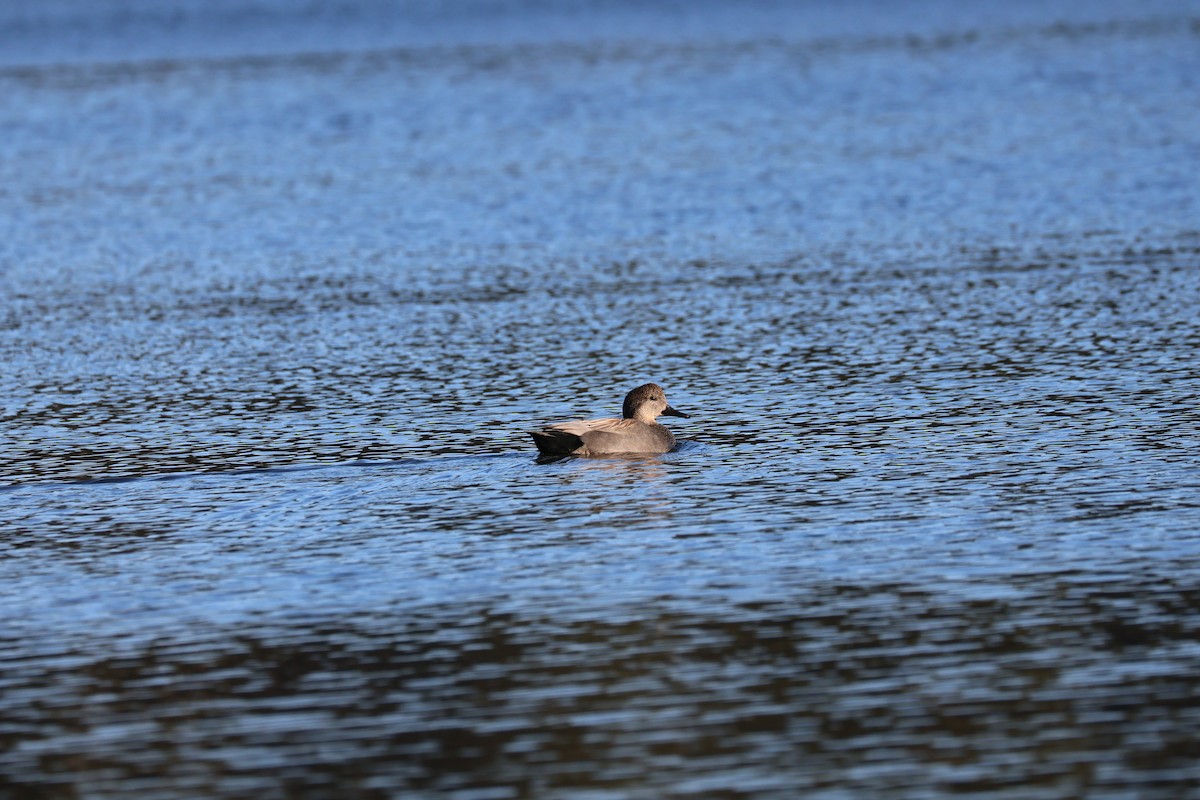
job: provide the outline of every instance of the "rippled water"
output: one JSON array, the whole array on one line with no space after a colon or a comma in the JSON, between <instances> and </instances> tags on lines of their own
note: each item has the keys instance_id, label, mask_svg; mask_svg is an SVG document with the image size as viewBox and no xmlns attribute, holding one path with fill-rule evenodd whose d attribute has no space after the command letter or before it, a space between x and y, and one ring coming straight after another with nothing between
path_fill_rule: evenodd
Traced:
<instances>
[{"instance_id":1,"label":"rippled water","mask_svg":"<svg viewBox=\"0 0 1200 800\"><path fill-rule=\"evenodd\" d=\"M1200 334L1195 313L1200 297L1200 21L1186 3L1012 4L1001 10L942 4L621 4L347 4L345 17L285 2L154 5L53 1L40 9L4 9L0 104L0 796L17 798L298 797L412 798L1188 797L1200 794L1200 593ZM653 379L691 420L666 419L683 444L667 456L537 462L526 429L551 420L616 414L625 390Z\"/></svg>"}]
</instances>

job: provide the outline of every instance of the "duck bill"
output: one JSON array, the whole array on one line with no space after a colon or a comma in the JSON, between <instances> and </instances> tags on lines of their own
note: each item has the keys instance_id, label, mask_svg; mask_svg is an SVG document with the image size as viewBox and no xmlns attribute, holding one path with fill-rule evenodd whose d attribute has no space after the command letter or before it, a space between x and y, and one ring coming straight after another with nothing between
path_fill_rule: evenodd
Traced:
<instances>
[{"instance_id":1,"label":"duck bill","mask_svg":"<svg viewBox=\"0 0 1200 800\"><path fill-rule=\"evenodd\" d=\"M690 415L677 410L669 406L660 413L663 415L668 416L672 416L684 418L690 418Z\"/></svg>"}]
</instances>

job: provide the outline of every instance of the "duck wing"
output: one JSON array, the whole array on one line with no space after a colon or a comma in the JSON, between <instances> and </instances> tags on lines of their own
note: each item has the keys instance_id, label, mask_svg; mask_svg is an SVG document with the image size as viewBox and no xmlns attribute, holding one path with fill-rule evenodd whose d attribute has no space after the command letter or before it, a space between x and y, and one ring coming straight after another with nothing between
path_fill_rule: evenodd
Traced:
<instances>
[{"instance_id":1,"label":"duck wing","mask_svg":"<svg viewBox=\"0 0 1200 800\"><path fill-rule=\"evenodd\" d=\"M529 432L541 453L548 455L565 455L573 453L587 446L587 435L592 435L618 432L629 427L635 421L618 418L604 418L600 419L572 421L554 424L541 429Z\"/></svg>"},{"instance_id":2,"label":"duck wing","mask_svg":"<svg viewBox=\"0 0 1200 800\"><path fill-rule=\"evenodd\" d=\"M584 438L588 433L601 432L620 432L628 429L636 424L635 420L616 418L602 418L600 419L572 421L560 423L549 426L544 430L563 431Z\"/></svg>"}]
</instances>

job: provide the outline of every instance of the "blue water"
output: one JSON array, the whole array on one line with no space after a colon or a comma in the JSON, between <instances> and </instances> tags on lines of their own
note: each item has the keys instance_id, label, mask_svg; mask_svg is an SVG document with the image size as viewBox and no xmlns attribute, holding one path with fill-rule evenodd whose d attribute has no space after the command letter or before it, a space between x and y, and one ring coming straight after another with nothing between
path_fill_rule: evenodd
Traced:
<instances>
[{"instance_id":1,"label":"blue water","mask_svg":"<svg viewBox=\"0 0 1200 800\"><path fill-rule=\"evenodd\" d=\"M1189 797L1200 791L1194 739L1200 661L1200 429L1195 312L1200 295L1200 21L1190 3L781 3L475 2L53 2L0 8L0 797L20 798L331 797L396 798ZM665 419L682 443L668 455L539 462L526 430L555 420L616 414L626 390L652 379L690 419Z\"/></svg>"}]
</instances>

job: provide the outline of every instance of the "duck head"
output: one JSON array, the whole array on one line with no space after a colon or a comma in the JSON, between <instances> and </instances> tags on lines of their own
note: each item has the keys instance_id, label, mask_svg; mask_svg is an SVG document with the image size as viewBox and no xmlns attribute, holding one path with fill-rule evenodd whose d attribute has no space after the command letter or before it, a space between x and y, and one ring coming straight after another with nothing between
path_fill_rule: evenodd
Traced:
<instances>
[{"instance_id":1,"label":"duck head","mask_svg":"<svg viewBox=\"0 0 1200 800\"><path fill-rule=\"evenodd\" d=\"M635 388L626 395L623 406L623 417L627 419L637 419L644 422L654 422L658 416L662 415L686 418L690 416L671 407L665 397L665 392L661 386L653 383L649 383Z\"/></svg>"}]
</instances>

